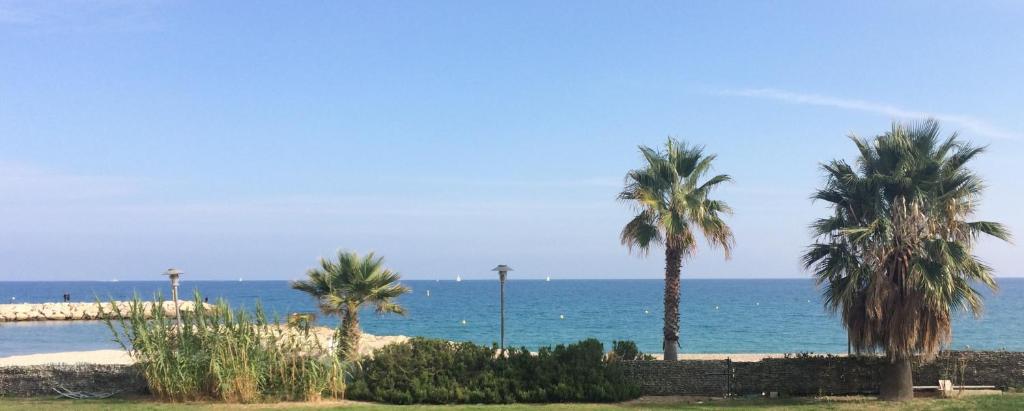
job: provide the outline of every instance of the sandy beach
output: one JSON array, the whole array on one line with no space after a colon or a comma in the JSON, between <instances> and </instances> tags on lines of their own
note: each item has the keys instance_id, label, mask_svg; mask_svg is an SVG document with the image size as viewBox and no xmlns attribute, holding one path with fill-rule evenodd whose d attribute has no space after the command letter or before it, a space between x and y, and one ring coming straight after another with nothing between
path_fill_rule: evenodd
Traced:
<instances>
[{"instance_id":1,"label":"sandy beach","mask_svg":"<svg viewBox=\"0 0 1024 411\"><path fill-rule=\"evenodd\" d=\"M769 358L782 358L786 355L782 353L705 353L693 354L679 353L679 360L722 360L729 359L735 362L755 362ZM655 357L660 359L661 355L656 353Z\"/></svg>"},{"instance_id":2,"label":"sandy beach","mask_svg":"<svg viewBox=\"0 0 1024 411\"><path fill-rule=\"evenodd\" d=\"M130 364L134 362L132 358L121 349L104 349L103 350L58 352L0 357L0 366L21 366L51 364ZM783 358L786 354L778 353L679 353L679 360L722 360L729 359L735 362L755 362L768 358ZM369 355L375 350L390 344L404 342L410 339L406 336L380 336L364 333L361 337L358 351L362 355ZM311 330L323 346L331 346L334 330L326 327L316 327ZM655 358L662 359L662 353L651 353Z\"/></svg>"},{"instance_id":3,"label":"sandy beach","mask_svg":"<svg viewBox=\"0 0 1024 411\"><path fill-rule=\"evenodd\" d=\"M125 352L119 349L103 349L105 350L74 351L34 354L0 357L0 366L22 366L52 364L131 364L135 361ZM407 341L410 337L404 336L377 336L364 333L360 341L359 351L360 355L366 355L377 349L390 344ZM317 327L312 331L321 340L321 344L329 346L334 330L322 327Z\"/></svg>"},{"instance_id":4,"label":"sandy beach","mask_svg":"<svg viewBox=\"0 0 1024 411\"><path fill-rule=\"evenodd\" d=\"M12 356L0 358L0 366L22 366L54 364L132 364L133 360L125 351L118 349L110 349L109 350L77 351Z\"/></svg>"},{"instance_id":5,"label":"sandy beach","mask_svg":"<svg viewBox=\"0 0 1024 411\"><path fill-rule=\"evenodd\" d=\"M0 366L22 366L52 364L129 364L134 362L123 350L109 350L77 351L0 357ZM755 362L767 358L782 358L785 354L775 353L733 353L729 354L704 353L700 354L679 354L680 360L721 360L730 359L736 362ZM365 348L361 347L361 351L374 349L408 338L401 336L389 337L368 335Z\"/></svg>"}]
</instances>

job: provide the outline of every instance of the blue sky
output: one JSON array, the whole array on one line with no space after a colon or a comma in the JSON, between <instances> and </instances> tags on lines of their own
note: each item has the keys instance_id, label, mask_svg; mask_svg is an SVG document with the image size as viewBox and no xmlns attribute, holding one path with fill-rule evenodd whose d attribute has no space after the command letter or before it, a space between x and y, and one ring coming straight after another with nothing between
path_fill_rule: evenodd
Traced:
<instances>
[{"instance_id":1,"label":"blue sky","mask_svg":"<svg viewBox=\"0 0 1024 411\"><path fill-rule=\"evenodd\" d=\"M893 119L939 118L947 129L992 149L974 165L990 184L979 217L1006 223L1018 234L1024 230L1020 159L1024 154L1024 4L1017 2L621 2L312 2L0 1L0 280L81 279L152 279L169 266L182 267L192 279L292 279L337 248L381 252L406 278L491 278L494 264L509 263L520 277L593 278L659 278L663 259L629 255L616 239L631 210L614 200L626 170L640 165L637 144L658 145L669 135L699 144L720 155L716 171L733 175L736 182L717 193L737 210L731 221L739 243L731 260L707 249L684 266L684 278L802 277L798 256L810 240L806 224L826 211L807 197L822 180L818 163L854 154L845 134L872 135L886 130ZM977 251L1004 276L1024 275L1024 259L1014 246L985 241Z\"/></svg>"}]
</instances>

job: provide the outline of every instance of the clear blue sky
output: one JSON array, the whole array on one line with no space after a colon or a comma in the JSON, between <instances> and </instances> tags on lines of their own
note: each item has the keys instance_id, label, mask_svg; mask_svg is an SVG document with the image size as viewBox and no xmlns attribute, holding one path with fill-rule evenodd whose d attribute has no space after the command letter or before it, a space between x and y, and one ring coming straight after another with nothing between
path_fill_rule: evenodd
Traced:
<instances>
[{"instance_id":1,"label":"clear blue sky","mask_svg":"<svg viewBox=\"0 0 1024 411\"><path fill-rule=\"evenodd\" d=\"M872 135L885 130L892 119L940 118L946 127L992 149L974 165L990 184L979 217L1004 222L1023 237L1024 168L1024 4L1015 1L881 2L431 2L0 1L0 280L73 279L152 279L169 266L182 267L192 279L292 279L337 248L381 252L406 278L491 278L494 264L509 263L520 277L592 278L661 276L663 261L657 252L646 259L629 255L616 239L631 210L614 200L626 170L640 165L637 144L657 145L670 135L703 145L720 156L716 171L732 174L737 181L718 193L737 210L731 221L739 243L732 261L724 261L720 252L705 251L684 267L684 277L801 277L798 256L810 240L806 225L825 211L807 198L820 181L819 162L854 155L846 134ZM1022 252L1014 246L985 241L978 251L1004 276L1024 275Z\"/></svg>"}]
</instances>

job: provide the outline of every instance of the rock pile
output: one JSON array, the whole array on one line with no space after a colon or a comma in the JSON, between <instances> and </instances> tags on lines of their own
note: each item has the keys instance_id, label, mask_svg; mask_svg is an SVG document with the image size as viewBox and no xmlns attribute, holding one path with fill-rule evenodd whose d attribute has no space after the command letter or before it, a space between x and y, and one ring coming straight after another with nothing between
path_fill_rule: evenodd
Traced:
<instances>
[{"instance_id":1,"label":"rock pile","mask_svg":"<svg viewBox=\"0 0 1024 411\"><path fill-rule=\"evenodd\" d=\"M97 320L121 313L128 313L130 309L130 302L123 301L100 303L54 303L32 304L0 304L0 322L23 321L79 320ZM174 317L176 313L173 301L164 301L161 308L167 316ZM179 301L180 309L185 312L194 309L195 305L194 301ZM143 302L144 309L148 316L156 305L152 302Z\"/></svg>"}]
</instances>

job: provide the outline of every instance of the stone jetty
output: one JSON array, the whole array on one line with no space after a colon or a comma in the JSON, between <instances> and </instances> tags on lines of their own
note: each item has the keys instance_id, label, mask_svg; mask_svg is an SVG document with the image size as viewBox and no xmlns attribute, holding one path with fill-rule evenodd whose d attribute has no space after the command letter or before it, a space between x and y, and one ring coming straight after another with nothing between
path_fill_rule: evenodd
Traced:
<instances>
[{"instance_id":1,"label":"stone jetty","mask_svg":"<svg viewBox=\"0 0 1024 411\"><path fill-rule=\"evenodd\" d=\"M0 322L27 321L84 320L97 320L121 313L127 314L130 310L130 301L116 301L99 303L93 302L49 303L35 304L0 304ZM167 316L174 317L176 313L173 301L164 301L161 308ZM195 308L195 302L179 300L180 310L189 312ZM147 314L151 313L156 304L148 301L142 303L144 310ZM209 308L213 306L205 304Z\"/></svg>"}]
</instances>

